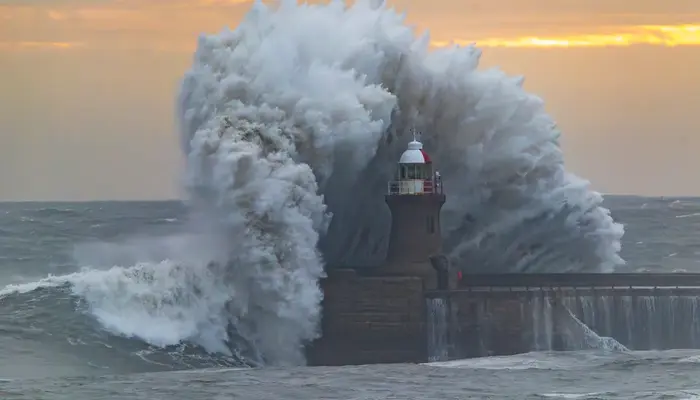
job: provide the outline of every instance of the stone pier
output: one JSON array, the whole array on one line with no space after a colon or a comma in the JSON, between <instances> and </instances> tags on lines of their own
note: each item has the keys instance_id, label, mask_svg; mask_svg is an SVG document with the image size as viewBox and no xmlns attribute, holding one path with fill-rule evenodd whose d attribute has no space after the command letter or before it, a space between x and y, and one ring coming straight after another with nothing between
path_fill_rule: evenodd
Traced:
<instances>
[{"instance_id":1,"label":"stone pier","mask_svg":"<svg viewBox=\"0 0 700 400\"><path fill-rule=\"evenodd\" d=\"M334 272L321 283L325 296L323 304L322 337L307 348L310 365L331 365L414 362L497 355L507 355L539 350L566 350L614 347L620 345L636 350L682 348L700 348L700 274L539 274L465 275L458 288L449 290L426 290L423 278L402 276L369 276L347 270Z\"/></svg>"}]
</instances>

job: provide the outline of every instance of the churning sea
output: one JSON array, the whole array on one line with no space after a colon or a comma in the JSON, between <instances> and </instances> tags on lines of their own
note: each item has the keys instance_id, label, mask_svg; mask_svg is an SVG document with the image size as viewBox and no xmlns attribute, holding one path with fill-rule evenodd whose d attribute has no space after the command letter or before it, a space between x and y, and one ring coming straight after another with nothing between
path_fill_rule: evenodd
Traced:
<instances>
[{"instance_id":1,"label":"churning sea","mask_svg":"<svg viewBox=\"0 0 700 400\"><path fill-rule=\"evenodd\" d=\"M162 338L162 331L171 327L126 311L106 313L104 307L120 307L119 299L105 299L106 293L117 294L121 280L105 275L113 265L131 265L156 257L163 243L153 239L178 233L183 227L186 210L179 202L105 202L97 203L0 203L0 399L59 399L82 400L117 399L470 399L700 399L700 350L608 352L590 351L560 352L538 352L506 357L490 357L433 364L323 367L251 368L240 355L211 354L188 344L162 346L131 336L128 332L153 332L153 338ZM615 219L626 225L622 254L628 271L700 271L700 198L607 197L605 203ZM114 250L113 242L134 249L125 253ZM150 283L131 291L158 287ZM47 278L68 275L72 278Z\"/></svg>"}]
</instances>

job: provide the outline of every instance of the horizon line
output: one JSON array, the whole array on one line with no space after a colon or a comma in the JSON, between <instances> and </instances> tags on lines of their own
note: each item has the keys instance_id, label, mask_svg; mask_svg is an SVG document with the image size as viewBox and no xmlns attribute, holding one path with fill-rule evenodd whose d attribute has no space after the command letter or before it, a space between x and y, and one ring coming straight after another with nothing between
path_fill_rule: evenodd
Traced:
<instances>
[{"instance_id":1,"label":"horizon line","mask_svg":"<svg viewBox=\"0 0 700 400\"><path fill-rule=\"evenodd\" d=\"M100 199L80 200L58 199L52 200L48 199L34 200L6 200L0 199L0 204L53 203L55 204L60 203L131 203L141 202L139 203L148 202L186 202L188 199L178 198L164 198L160 199L146 198L141 199L137 198L132 198L130 199ZM604 197L630 197L653 198L672 198L676 199L689 198L700 198L700 194L694 195L652 195L621 193L608 193L598 192Z\"/></svg>"}]
</instances>

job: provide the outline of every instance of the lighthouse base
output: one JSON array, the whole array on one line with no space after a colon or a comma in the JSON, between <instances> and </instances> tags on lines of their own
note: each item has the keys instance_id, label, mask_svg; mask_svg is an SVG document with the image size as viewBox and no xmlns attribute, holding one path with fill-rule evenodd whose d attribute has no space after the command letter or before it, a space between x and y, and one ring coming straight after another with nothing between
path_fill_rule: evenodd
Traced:
<instances>
[{"instance_id":1,"label":"lighthouse base","mask_svg":"<svg viewBox=\"0 0 700 400\"><path fill-rule=\"evenodd\" d=\"M382 363L413 363L424 362L427 358L424 282L420 277L400 276L361 276L351 270L329 272L329 277L320 282L324 292L323 313L321 324L322 337L307 348L307 357L309 365L352 365Z\"/></svg>"}]
</instances>

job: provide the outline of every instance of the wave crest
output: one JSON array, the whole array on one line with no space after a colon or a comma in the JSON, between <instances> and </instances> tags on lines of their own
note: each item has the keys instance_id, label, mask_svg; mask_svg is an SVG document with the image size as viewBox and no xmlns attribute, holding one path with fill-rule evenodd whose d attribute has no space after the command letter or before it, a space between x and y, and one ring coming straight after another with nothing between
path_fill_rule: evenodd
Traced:
<instances>
[{"instance_id":1,"label":"wave crest","mask_svg":"<svg viewBox=\"0 0 700 400\"><path fill-rule=\"evenodd\" d=\"M294 364L303 362L303 345L317 336L322 294L317 283L324 273L324 264L380 264L386 250L390 216L382 195L414 127L423 132L422 141L441 171L447 198L443 211L445 249L455 265L467 271L609 271L624 261L618 256L623 229L601 205L602 197L588 188L588 183L565 171L557 127L544 110L541 99L522 90L522 77L509 77L498 70L477 71L480 53L475 47L455 47L429 51L429 36L416 37L401 15L379 3L359 0L348 8L339 0L326 5L308 5L290 0L270 9L258 1L237 29L200 37L193 65L183 80L179 100L182 149L186 156L184 184L199 233L168 248L161 259L174 261L101 271L71 280L74 293L89 301L93 315L112 330L162 344L188 340L202 341L212 351L224 351L232 333L244 337L269 363Z\"/></svg>"},{"instance_id":2,"label":"wave crest","mask_svg":"<svg viewBox=\"0 0 700 400\"><path fill-rule=\"evenodd\" d=\"M271 9L258 2L237 29L200 37L192 69L185 75L180 96L181 135L188 166L186 184L194 207L203 212L225 239L225 260L257 290L251 291L248 305L269 304L270 296L277 299L269 329L285 316L299 324L289 334L301 342L314 338L321 296L316 282L324 272L319 247L328 264L376 264L384 257L390 216L381 196L409 137L407 128L415 126L424 133L422 139L440 167L449 197L444 210L446 249L455 263L470 271L610 270L623 262L618 254L623 230L600 205L603 197L588 189L588 183L566 172L558 142L559 132L538 98L523 91L521 78L508 77L498 70L476 71L480 53L475 47L459 47L430 51L428 35L417 38L398 13L368 1L359 1L349 8L339 1L326 5L299 5L294 1L285 1Z\"/></svg>"}]
</instances>

